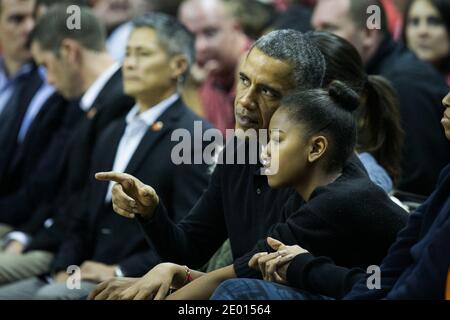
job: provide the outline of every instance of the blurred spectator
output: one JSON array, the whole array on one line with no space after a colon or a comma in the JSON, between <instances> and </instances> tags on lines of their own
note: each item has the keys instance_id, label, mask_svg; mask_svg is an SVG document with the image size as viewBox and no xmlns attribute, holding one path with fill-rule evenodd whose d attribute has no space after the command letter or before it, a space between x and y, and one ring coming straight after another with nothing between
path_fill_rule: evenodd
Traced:
<instances>
[{"instance_id":1,"label":"blurred spectator","mask_svg":"<svg viewBox=\"0 0 450 320\"><path fill-rule=\"evenodd\" d=\"M57 4L65 3L69 5L86 6L89 4L89 0L36 0L35 13L35 18L39 18L41 16L45 14L52 5Z\"/></svg>"},{"instance_id":2,"label":"blurred spectator","mask_svg":"<svg viewBox=\"0 0 450 320\"><path fill-rule=\"evenodd\" d=\"M123 61L125 54L125 49L128 38L132 28L130 20L136 17L149 12L160 12L176 16L179 5L182 0L88 0L97 16L105 25L108 36L106 46L109 53L118 61Z\"/></svg>"},{"instance_id":3,"label":"blurred spectator","mask_svg":"<svg viewBox=\"0 0 450 320\"><path fill-rule=\"evenodd\" d=\"M247 36L254 40L259 38L269 26L273 23L277 16L277 13L272 3L264 3L258 0L246 0L236 1L232 0L230 1L224 0L231 11Z\"/></svg>"},{"instance_id":4,"label":"blurred spectator","mask_svg":"<svg viewBox=\"0 0 450 320\"><path fill-rule=\"evenodd\" d=\"M311 21L312 13L311 9L302 5L297 5L293 4L295 5L290 5L288 10L284 12L279 13L273 24L270 27L268 31L272 30L291 29L298 30L296 31L306 32L311 30Z\"/></svg>"},{"instance_id":5,"label":"blurred spectator","mask_svg":"<svg viewBox=\"0 0 450 320\"><path fill-rule=\"evenodd\" d=\"M195 91L200 84L200 106L192 106L188 103L199 115L203 116L224 133L226 129L234 129L234 108L236 69L243 54L249 48L251 41L245 33L241 24L239 23L235 9L239 0L188 0L182 3L179 13L179 19L196 37L196 56L197 64L194 68L189 84Z\"/></svg>"},{"instance_id":6,"label":"blurred spectator","mask_svg":"<svg viewBox=\"0 0 450 320\"><path fill-rule=\"evenodd\" d=\"M18 1L12 0L0 0L0 46L2 49L2 53L0 57L0 114L3 112L15 89L24 78L32 72L32 67L30 63L31 56L29 51L26 46L27 37L34 25L33 11L35 0L22 0Z\"/></svg>"},{"instance_id":7,"label":"blurred spectator","mask_svg":"<svg viewBox=\"0 0 450 320\"><path fill-rule=\"evenodd\" d=\"M396 90L399 96L402 125L405 132L405 142L401 168L402 172L398 187L402 191L426 196L432 192L440 172L450 160L450 145L443 134L440 124L443 110L440 102L447 92L448 88L442 76L429 65L417 59L413 53L393 41L386 27L386 18L381 9L381 29L367 29L367 22L368 17L366 10L371 5L376 5L382 9L381 2L375 0L319 0L313 15L313 27L317 30L330 31L346 39L352 43L361 55L368 74L381 75L388 79Z\"/></svg>"},{"instance_id":8,"label":"blurred spectator","mask_svg":"<svg viewBox=\"0 0 450 320\"><path fill-rule=\"evenodd\" d=\"M38 20L37 26L31 35L31 48L36 62L47 67L47 80L67 99L74 99L73 105L67 108L67 115L61 121L64 125L57 132L52 140L45 144L37 144L34 148L43 149L45 153L37 168L25 176L25 183L15 192L7 197L0 198L0 222L7 223L13 227L15 232L9 233L5 238L5 252L0 255L0 284L32 276L47 270L54 249L58 247L60 239L66 235L68 225L61 216L77 213L84 204L81 196L88 181L93 147L100 134L109 123L128 112L135 101L123 94L121 68L105 51L105 32L98 20L88 8L81 8L82 31L66 29L67 5L62 4L53 7ZM16 182L14 178L4 182L10 185ZM21 254L25 249L29 251L25 254Z\"/></svg>"},{"instance_id":9,"label":"blurred spectator","mask_svg":"<svg viewBox=\"0 0 450 320\"><path fill-rule=\"evenodd\" d=\"M405 43L419 58L432 64L437 68L437 70L446 76L448 84L450 85L450 0L414 0L410 2L405 13L405 24L403 34L403 38Z\"/></svg>"},{"instance_id":10,"label":"blurred spectator","mask_svg":"<svg viewBox=\"0 0 450 320\"><path fill-rule=\"evenodd\" d=\"M113 57L117 61L123 61L127 39L131 30L131 25L128 23L134 16L145 13L144 9L145 0L88 0L95 14L105 26L107 34L107 39L106 46L107 50Z\"/></svg>"},{"instance_id":11,"label":"blurred spectator","mask_svg":"<svg viewBox=\"0 0 450 320\"><path fill-rule=\"evenodd\" d=\"M19 1L3 0L0 3L0 42L4 50L0 62L0 109L4 111L0 113L0 144L2 152L0 154L0 223L10 225L18 221L14 215L15 206L4 205L4 200L19 190L34 176L36 170L44 159L50 143L59 129L67 124L62 121L68 107L62 97L56 94L54 88L45 82L45 70L34 65L31 60L31 55L27 45L27 38L34 25L34 15L35 0L23 0ZM6 232L6 227L0 234ZM57 158L61 158L58 153Z\"/></svg>"},{"instance_id":12,"label":"blurred spectator","mask_svg":"<svg viewBox=\"0 0 450 320\"><path fill-rule=\"evenodd\" d=\"M110 35L114 29L133 18L133 16L139 14L140 11L146 0L90 0L89 2L95 14L105 26L108 35Z\"/></svg>"},{"instance_id":13,"label":"blurred spectator","mask_svg":"<svg viewBox=\"0 0 450 320\"><path fill-rule=\"evenodd\" d=\"M136 104L125 117L112 123L101 135L93 151L91 173L113 169L119 172L128 172L146 181L151 181L166 204L171 218L178 222L197 201L208 181L206 164L177 166L171 159L172 150L178 142L171 139L171 132L181 128L187 130L193 136L195 122L202 121L183 105L177 92L178 81L193 63L194 39L175 19L162 15L151 15L133 20L133 29L127 45L127 54L124 64L124 91L136 99ZM40 278L33 278L2 287L0 291L0 298L78 299L88 294L95 284L116 276L140 276L162 260L160 256L148 246L138 224L129 219L113 214L111 203L111 184L95 181L92 174L84 198L85 206L81 207L69 236L64 239L52 264L53 281L45 281ZM74 290L67 289L66 282L69 275L65 270L72 265L81 265L81 288ZM208 124L202 123L204 130L210 128ZM201 154L203 150L199 148L195 150Z\"/></svg>"},{"instance_id":14,"label":"blurred spectator","mask_svg":"<svg viewBox=\"0 0 450 320\"><path fill-rule=\"evenodd\" d=\"M400 176L400 161L403 142L403 134L400 123L399 104L395 91L383 77L377 76L367 76L361 59L355 48L347 41L335 35L325 32L314 32L309 34L314 43L319 47L327 62L326 74L323 85L327 87L332 81L337 79L346 83L361 97L361 105L354 113L357 120L358 135L356 150L372 181L381 187L387 192L391 192Z\"/></svg>"}]
</instances>

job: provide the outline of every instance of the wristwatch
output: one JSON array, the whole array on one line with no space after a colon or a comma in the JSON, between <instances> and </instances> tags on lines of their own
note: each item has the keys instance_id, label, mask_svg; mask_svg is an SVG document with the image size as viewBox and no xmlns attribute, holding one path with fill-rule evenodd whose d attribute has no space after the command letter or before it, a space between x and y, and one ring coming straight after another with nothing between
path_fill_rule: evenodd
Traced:
<instances>
[{"instance_id":1,"label":"wristwatch","mask_svg":"<svg viewBox=\"0 0 450 320\"><path fill-rule=\"evenodd\" d=\"M119 267L121 266L116 266L114 272L114 276L117 277L124 277L124 274L121 268Z\"/></svg>"}]
</instances>

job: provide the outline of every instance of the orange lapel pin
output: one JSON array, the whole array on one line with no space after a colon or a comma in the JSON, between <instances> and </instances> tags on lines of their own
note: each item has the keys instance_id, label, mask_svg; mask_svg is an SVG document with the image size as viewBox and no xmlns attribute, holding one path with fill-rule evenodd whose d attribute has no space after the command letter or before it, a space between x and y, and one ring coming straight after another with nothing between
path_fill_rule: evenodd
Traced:
<instances>
[{"instance_id":1,"label":"orange lapel pin","mask_svg":"<svg viewBox=\"0 0 450 320\"><path fill-rule=\"evenodd\" d=\"M160 131L163 127L164 126L163 122L159 121L155 122L151 127L151 130L155 132Z\"/></svg>"}]
</instances>

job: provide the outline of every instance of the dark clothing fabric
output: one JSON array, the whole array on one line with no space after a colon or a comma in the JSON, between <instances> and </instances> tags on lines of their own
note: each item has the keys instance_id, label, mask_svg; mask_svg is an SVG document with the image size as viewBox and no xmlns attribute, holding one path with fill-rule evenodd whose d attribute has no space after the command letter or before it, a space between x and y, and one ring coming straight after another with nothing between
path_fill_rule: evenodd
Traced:
<instances>
[{"instance_id":1,"label":"dark clothing fabric","mask_svg":"<svg viewBox=\"0 0 450 320\"><path fill-rule=\"evenodd\" d=\"M368 290L363 278L345 298L350 299L445 299L446 281L450 266L450 165L442 171L437 189L421 208L411 216L407 226L400 234L381 265L381 290Z\"/></svg>"},{"instance_id":2,"label":"dark clothing fabric","mask_svg":"<svg viewBox=\"0 0 450 320\"><path fill-rule=\"evenodd\" d=\"M324 252L338 258L348 266L357 266L380 261L395 238L395 234L403 225L406 220L405 213L390 200L382 190L370 182L359 160L354 156L349 164L344 177L336 183L341 187L346 187L333 200L311 208L307 205L305 213L296 213L304 202L292 189L275 190L268 187L266 176L261 176L259 165L222 164L217 166L208 188L190 214L177 225L168 218L162 203L158 206L152 219L148 221L141 221L145 234L152 240L161 256L171 261L197 268L204 264L220 246L228 236L235 259L234 268L239 277L259 277L258 273L248 267L248 262L254 253L268 250L265 238L270 235L288 244L300 243L316 252ZM356 200L363 207L356 211L357 206L350 204L348 192L354 192ZM326 188L319 188L316 192L318 198L325 199L329 196ZM354 179L354 187L351 182L346 188L347 180ZM383 208L380 215L374 208ZM376 252L368 255L369 247ZM336 212L330 212L330 208L336 208ZM366 227L371 223L375 225L371 228ZM358 238L361 243L355 243Z\"/></svg>"},{"instance_id":3,"label":"dark clothing fabric","mask_svg":"<svg viewBox=\"0 0 450 320\"><path fill-rule=\"evenodd\" d=\"M137 221L119 216L113 212L111 202L105 203L105 198L109 183L96 181L93 177L95 172L110 171L113 167L117 149L126 127L125 119L111 124L100 137L94 151L92 171L90 177L91 182L85 194L83 214L75 218L70 234L60 247L53 263L54 271L65 270L68 265L78 265L87 260L104 263L109 265L118 264L126 276L141 276L150 269L162 261L155 251L150 249L140 229ZM157 190L160 199L167 204L169 217L175 221L179 221L194 205L207 185L208 181L207 166L203 164L188 164L176 165L171 158L173 148L179 143L171 140L171 133L177 129L186 129L194 138L194 121L202 120L192 113L179 99L158 118L164 125L160 131L148 130L140 142L125 171L143 181L148 183ZM205 130L212 127L203 122L203 126ZM203 148L194 150L202 154Z\"/></svg>"},{"instance_id":4,"label":"dark clothing fabric","mask_svg":"<svg viewBox=\"0 0 450 320\"><path fill-rule=\"evenodd\" d=\"M73 109L70 103L56 93L50 96L44 103L31 123L26 135L21 143L18 142L18 135L26 113L35 95L44 84L38 69L34 68L32 72L28 75L26 83L20 83L9 102L8 108L14 105L14 110L7 122L1 126L0 140L2 152L0 156L0 223L6 224L17 227L26 220L35 204L35 200L39 199L39 195L33 199L29 186L34 183L35 179L40 179L41 167L46 166L49 175L53 175L54 169L60 163L61 155L61 145L57 148L52 148L52 141L64 142L73 126L81 115L81 111ZM27 198L30 201L22 201Z\"/></svg>"},{"instance_id":5,"label":"dark clothing fabric","mask_svg":"<svg viewBox=\"0 0 450 320\"><path fill-rule=\"evenodd\" d=\"M239 257L251 250L257 241L265 236L270 226L279 221L280 211L295 190L289 189L274 190L269 187L265 176L260 175L260 166L256 164L217 164L207 189L195 206L185 218L177 224L171 220L162 201L157 208L151 221L140 220L144 231L147 236L154 244L159 254L168 261L188 265L193 268L201 268L213 255L229 236L233 257ZM225 153L236 151L233 147L234 140L226 146ZM296 209L304 202L298 197L293 203ZM244 147L239 141L239 148Z\"/></svg>"},{"instance_id":6,"label":"dark clothing fabric","mask_svg":"<svg viewBox=\"0 0 450 320\"><path fill-rule=\"evenodd\" d=\"M44 197L42 191L58 177L56 169L62 164L62 150L74 127L83 115L76 102L68 102L55 93L45 104L30 128L29 132L21 146L17 148L14 159L11 163L9 172L5 182L10 182L9 192L0 198L0 222L17 228L28 220ZM48 197L52 197L57 191L57 186L47 193Z\"/></svg>"},{"instance_id":7,"label":"dark clothing fabric","mask_svg":"<svg viewBox=\"0 0 450 320\"><path fill-rule=\"evenodd\" d=\"M402 174L397 189L411 193L429 196L435 187L440 172L450 161L450 143L445 136L440 123L443 113L442 100L449 91L444 78L430 65L420 60L402 44L393 42L389 37L380 46L379 50L369 62L366 69L367 73L381 75L388 79L396 90L399 96L402 127L405 132L405 141L403 157L401 164Z\"/></svg>"},{"instance_id":8,"label":"dark clothing fabric","mask_svg":"<svg viewBox=\"0 0 450 320\"><path fill-rule=\"evenodd\" d=\"M313 293L319 293L337 299L342 299L352 288L354 284L361 280L366 274L366 269L358 268L348 268L337 266L328 256L316 257L309 253L301 254L295 257L288 268L287 277L290 286L304 290Z\"/></svg>"},{"instance_id":9,"label":"dark clothing fabric","mask_svg":"<svg viewBox=\"0 0 450 320\"><path fill-rule=\"evenodd\" d=\"M315 255L330 257L340 265L348 267L361 267L365 268L370 265L380 264L399 231L405 226L407 219L407 213L392 201L383 190L372 182L362 168L357 156L353 156L346 164L340 177L331 184L315 189L308 202L294 211L284 210L280 221L269 229L266 235L279 240L287 245L298 245ZM260 277L260 273L248 267L248 263L252 256L259 252L269 252L273 251L267 243L266 239L262 239L257 244L254 249L234 262L235 271L238 276L249 278Z\"/></svg>"},{"instance_id":10,"label":"dark clothing fabric","mask_svg":"<svg viewBox=\"0 0 450 320\"><path fill-rule=\"evenodd\" d=\"M1 116L8 118L3 120L0 129L0 144L2 152L0 154L0 195L5 195L14 192L21 183L21 179L17 179L14 170L17 165L15 165L18 160L14 159L18 151L18 147L17 139L23 119L30 103L34 96L41 86L43 82L37 68L35 66L32 71L20 82L14 91L12 96L8 102L6 114ZM34 163L38 162L39 158L33 158ZM49 132L54 128L48 128ZM39 132L41 133L48 134L45 132Z\"/></svg>"},{"instance_id":11,"label":"dark clothing fabric","mask_svg":"<svg viewBox=\"0 0 450 320\"><path fill-rule=\"evenodd\" d=\"M10 214L23 217L22 222L17 229L31 236L35 237L27 249L55 250L59 242L60 237L65 235L66 223L69 219L58 219L58 217L71 214L80 210L82 191L89 180L89 171L91 164L93 147L103 130L113 121L125 115L134 104L134 100L123 94L123 88L121 70L118 70L108 81L95 100L90 110L85 115L81 110L78 103L72 108L73 112L80 113L75 124L59 133L51 145L51 151L47 155L48 160L40 167L38 179L31 180L23 190L4 202L5 207L9 206L15 208ZM50 218L57 220L50 228L44 228L44 222ZM54 164L53 159L60 154L58 164ZM75 116L69 115L70 120Z\"/></svg>"},{"instance_id":12,"label":"dark clothing fabric","mask_svg":"<svg viewBox=\"0 0 450 320\"><path fill-rule=\"evenodd\" d=\"M350 269L338 266L329 257L315 257L310 253L298 255L291 263L288 269L287 277L289 284L297 288L339 299L347 295L345 299L443 299L445 295L445 285L448 271L450 267L450 258L448 254L450 249L450 166L447 166L442 173L437 189L421 208L410 216L407 227L400 232L395 243L391 247L388 254L383 260L381 267L381 290L371 290L367 288L366 270L356 268Z\"/></svg>"},{"instance_id":13,"label":"dark clothing fabric","mask_svg":"<svg viewBox=\"0 0 450 320\"><path fill-rule=\"evenodd\" d=\"M2 153L0 156L0 178L7 167L8 163L7 160L13 150L20 128L21 123L27 109L31 101L41 86L43 82L38 69L35 65L29 65L29 67L23 67L27 70L21 72L14 81L14 88L11 95L7 101L0 115L0 145L2 149Z\"/></svg>"}]
</instances>

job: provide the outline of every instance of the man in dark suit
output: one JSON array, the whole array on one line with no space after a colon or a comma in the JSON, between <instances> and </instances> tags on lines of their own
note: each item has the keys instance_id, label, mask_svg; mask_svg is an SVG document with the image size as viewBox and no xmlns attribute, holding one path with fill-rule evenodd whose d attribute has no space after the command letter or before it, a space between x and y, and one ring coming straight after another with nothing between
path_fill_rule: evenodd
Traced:
<instances>
[{"instance_id":1,"label":"man in dark suit","mask_svg":"<svg viewBox=\"0 0 450 320\"><path fill-rule=\"evenodd\" d=\"M0 1L0 45L3 49L0 58L0 147L2 151L0 155L0 198L13 194L36 168L50 141L62 123L67 106L63 103L62 98L55 93L55 89L46 83L42 68L38 68L31 60L30 50L26 45L28 36L34 25L33 9L35 4L35 0L28 0L19 2L9 1Z\"/></svg>"},{"instance_id":2,"label":"man in dark suit","mask_svg":"<svg viewBox=\"0 0 450 320\"><path fill-rule=\"evenodd\" d=\"M56 133L48 146L31 134L27 135L29 150L46 149L37 169L33 169L28 152L22 152L21 160L22 176L25 182L15 193L0 198L0 222L12 225L16 231L6 234L4 252L0 252L0 283L6 283L35 275L47 270L52 256L41 251L49 248L56 249L60 237L65 234L65 228L54 228L61 232L54 232L51 228L54 218L66 211L77 211L77 207L81 202L79 198L87 182L93 147L101 133L111 122L125 115L134 104L134 99L123 94L122 72L119 65L105 52L105 38L103 29L95 16L87 9L82 9L81 17L85 23L85 32L81 33L70 32L66 27L66 6L62 5L51 11L55 16L46 15L41 18L32 35L32 49L34 58L38 63L46 66L48 82L54 85L63 97L72 101L63 118L61 127ZM38 255L20 254L33 238L41 239L35 244L41 249ZM41 121L42 126L51 121ZM14 183L15 179L9 179L9 183ZM44 116L51 118L51 112Z\"/></svg>"},{"instance_id":3,"label":"man in dark suit","mask_svg":"<svg viewBox=\"0 0 450 320\"><path fill-rule=\"evenodd\" d=\"M157 187L172 219L179 221L194 205L208 182L208 169L205 163L177 165L172 153L178 142L172 139L173 132L179 129L189 132L190 137L195 137L194 128L201 123L202 130L210 127L184 105L177 92L177 86L194 60L194 40L191 34L173 18L160 14L154 14L133 20L134 28L127 44L127 55L124 62L124 84L125 92L136 98L136 105L125 118L112 123L101 135L94 149L90 182L84 193L83 204L78 215L73 217L70 232L57 251L52 266L53 282L49 284L40 278L31 278L0 288L0 298L75 299L86 295L97 283L116 276L141 276L149 269L161 262L161 257L147 244L139 225L133 221L114 214L111 202L112 183L99 182L94 179L93 172L113 170L132 174L140 179L151 182ZM69 276L66 272L67 268L79 264L81 281L79 290L69 290L66 285ZM199 147L193 151L199 154L203 156L203 148Z\"/></svg>"}]
</instances>

